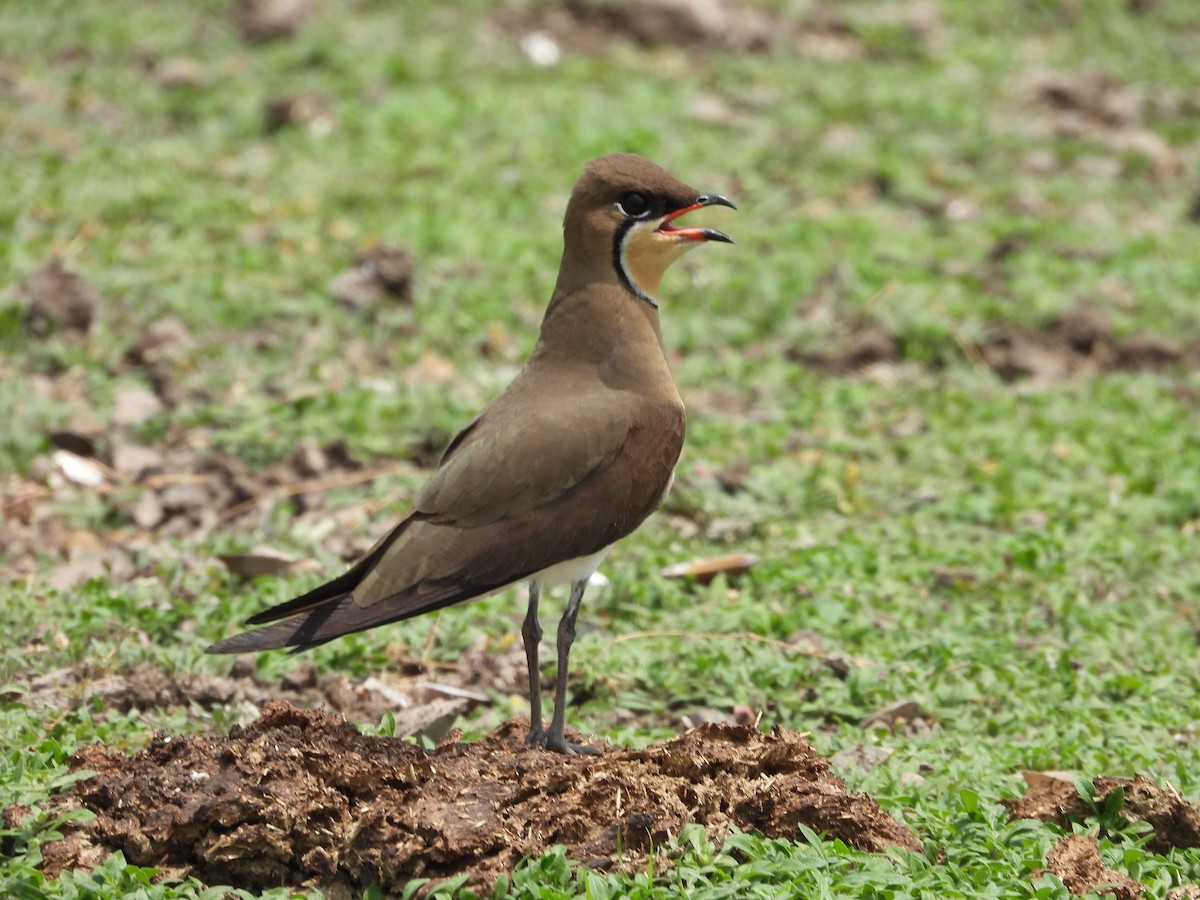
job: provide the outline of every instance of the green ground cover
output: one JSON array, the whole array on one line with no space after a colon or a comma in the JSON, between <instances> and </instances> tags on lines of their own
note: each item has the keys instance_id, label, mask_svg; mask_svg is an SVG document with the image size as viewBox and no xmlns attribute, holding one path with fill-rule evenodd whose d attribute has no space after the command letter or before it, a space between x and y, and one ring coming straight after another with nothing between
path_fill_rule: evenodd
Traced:
<instances>
[{"instance_id":1,"label":"green ground cover","mask_svg":"<svg viewBox=\"0 0 1200 900\"><path fill-rule=\"evenodd\" d=\"M0 473L10 486L44 484L50 433L88 417L107 424L120 388L147 380L124 353L149 322L176 315L194 338L174 368L182 400L132 429L136 439L228 453L259 469L288 458L301 438L344 439L355 458L373 464L425 459L513 374L532 342L557 269L561 207L584 160L614 150L640 151L694 185L734 196L740 211L720 221L739 243L692 254L664 280L663 332L691 420L677 487L666 508L609 558L610 587L586 600L574 660L572 726L626 745L672 735L681 709L751 707L769 724L809 730L822 754L875 743L896 751L880 766L839 772L918 833L926 853L871 856L832 842L733 837L719 850L686 835L674 870L639 877L577 873L553 853L517 873L509 893L525 896L1067 897L1055 875L1036 876L1061 829L1007 819L997 801L1023 792L1022 771L1060 769L1086 776L1142 774L1200 800L1200 432L1197 423L1200 271L1200 10L1190 0L831 4L841 29L817 29L814 4L764 6L792 31L770 53L612 43L541 69L521 54L516 30L493 3L322 2L293 39L250 46L237 35L225 3L4 2L0 8ZM132 580L102 575L65 590L50 585L61 554L0 551L0 770L0 805L37 803L63 784L67 756L92 740L138 749L153 730L212 726L213 714L179 708L127 714L89 704L50 710L25 698L31 678L75 665L110 674L149 662L173 672L226 671L230 662L201 652L245 616L314 582L314 574L242 584L210 559L266 542L338 568L321 539L279 510L257 526L167 538L180 551ZM389 652L451 661L481 634L516 640L523 604L503 596L316 649L316 665L362 677L387 665ZM46 884L35 868L46 831L0 830L0 895L19 897L206 896L197 884L162 882L118 859ZM1008 379L980 349L1001 332L1068 359L1053 324L1083 304L1106 317L1110 344L1149 334L1172 351L1165 365L1047 364ZM31 336L22 325L21 281L56 254L104 298L89 335ZM382 242L407 246L418 266L414 302L363 316L333 302L327 285L361 248ZM1200 849L1148 852L1145 834L1098 810L1105 864L1143 882L1148 897L1200 880ZM122 496L46 495L44 514L101 535L129 526ZM662 579L663 565L735 550L762 558L746 577L701 586ZM394 517L421 478L416 471L334 491L330 507L376 499ZM866 326L891 338L884 361L847 373L825 360ZM323 99L326 117L266 131L263 104L299 92ZM903 698L918 703L920 724L894 733L858 723ZM488 731L513 712L498 702L462 722L468 737ZM198 76L164 88L165 61L198 60ZM814 648L818 657L781 651L776 643L715 636L746 633ZM296 662L273 654L259 668L275 674ZM733 493L711 474L739 470Z\"/></svg>"}]
</instances>

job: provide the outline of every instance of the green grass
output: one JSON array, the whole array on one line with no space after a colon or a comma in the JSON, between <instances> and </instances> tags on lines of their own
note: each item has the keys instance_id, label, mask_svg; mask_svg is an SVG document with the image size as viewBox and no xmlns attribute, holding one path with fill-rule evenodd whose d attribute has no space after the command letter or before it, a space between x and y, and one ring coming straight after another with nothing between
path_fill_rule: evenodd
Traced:
<instances>
[{"instance_id":1,"label":"green grass","mask_svg":"<svg viewBox=\"0 0 1200 900\"><path fill-rule=\"evenodd\" d=\"M1045 385L1003 382L960 351L999 325L1040 328L1084 299L1106 311L1118 331L1200 341L1200 226L1188 221L1200 158L1200 14L1189 0L1162 0L1139 14L1127 3L945 0L925 37L884 15L894 5L862 1L843 8L863 53L853 59L615 47L538 70L488 18L496 4L326 2L294 41L246 47L230 27L226 3L7 2L0 37L0 371L0 473L36 478L49 433L86 414L105 422L119 381L140 378L121 359L146 324L171 313L196 337L173 370L189 401L145 428L148 442L183 428L259 466L288 457L300 437L344 438L362 460L399 460L444 440L506 382L529 348L556 274L562 205L584 160L615 149L643 152L694 185L734 196L741 211L721 220L739 244L697 252L665 279L662 326L691 422L675 496L605 564L612 586L586 600L572 684L590 698L570 714L580 729L632 745L665 738L689 707L751 705L769 723L810 730L821 753L877 742L897 751L878 768L843 775L918 832L926 853L868 856L833 842L732 837L719 852L688 832L674 870L631 877L578 872L553 853L514 874L509 896L1067 897L1054 876L1030 880L1060 832L1048 824L1006 823L998 799L1021 792L1023 769L1069 769L1086 776L1143 773L1200 801L1200 604L1200 378L1194 370L1098 374ZM0 684L76 663L115 673L147 660L179 673L225 669L201 649L251 612L292 595L312 577L243 586L204 561L234 545L281 542L337 568L314 535L294 534L278 515L258 533L215 534L134 584L102 578L62 595L39 577L0 584ZM183 710L132 716L94 707L57 711L0 701L0 804L36 804L64 784L67 755L95 739L136 750L154 729L203 726ZM363 675L386 664L385 649L452 659L478 635L516 636L521 604L499 597L315 650L317 664ZM164 881L119 859L46 885L35 869L43 832L1 831L0 895L20 897L206 896L201 885ZM1037 71L1104 72L1143 99L1127 132L1157 133L1168 157L1103 128L1069 135L1031 94ZM100 322L87 339L30 340L21 330L17 282L56 253L104 296ZM405 244L418 260L415 306L360 318L330 300L327 284L360 248L380 241ZM875 319L900 338L911 361L871 378L835 378L788 361L788 350L826 347L856 315ZM1137 830L1113 828L1101 845L1106 864L1145 882L1150 897L1200 879L1200 850L1150 854ZM263 132L263 102L297 90L324 94L336 117L331 132ZM662 565L733 548L763 557L747 578L703 587L662 580ZM654 638L662 630L792 639L801 629L855 664L848 676L768 643L714 637ZM905 736L861 729L863 716L905 697L918 701L927 727ZM147 73L148 62L184 55L204 61L202 84L166 92ZM72 525L106 531L125 520L119 496L60 512ZM412 387L403 375L429 350L456 366L449 384ZM735 462L749 465L746 490L728 496L705 474ZM1013 235L1022 239L999 279L988 276L988 251ZM481 338L500 327L512 342L499 360L480 354ZM463 724L476 736L509 714L500 703ZM692 111L714 97L730 109L729 122L709 122ZM836 316L806 320L800 313L824 289ZM67 388L59 398L38 387L48 375ZM269 674L293 664L274 655L259 664ZM957 200L965 219L932 213Z\"/></svg>"}]
</instances>

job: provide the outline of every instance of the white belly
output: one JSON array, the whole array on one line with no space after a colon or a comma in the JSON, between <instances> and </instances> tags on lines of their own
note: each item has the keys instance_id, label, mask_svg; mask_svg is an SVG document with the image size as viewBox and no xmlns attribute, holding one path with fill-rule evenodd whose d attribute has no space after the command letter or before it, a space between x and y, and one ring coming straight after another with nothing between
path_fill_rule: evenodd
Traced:
<instances>
[{"instance_id":1,"label":"white belly","mask_svg":"<svg viewBox=\"0 0 1200 900\"><path fill-rule=\"evenodd\" d=\"M611 548L611 545L592 555L566 560L546 568L518 581L512 582L477 596L482 597L490 597L529 582L537 581L541 587L548 588L557 585L589 579L595 572Z\"/></svg>"},{"instance_id":2,"label":"white belly","mask_svg":"<svg viewBox=\"0 0 1200 900\"><path fill-rule=\"evenodd\" d=\"M542 586L547 587L565 583L571 583L588 579L596 570L611 549L611 545L593 554L564 561L551 566L532 575L526 580L539 582Z\"/></svg>"}]
</instances>

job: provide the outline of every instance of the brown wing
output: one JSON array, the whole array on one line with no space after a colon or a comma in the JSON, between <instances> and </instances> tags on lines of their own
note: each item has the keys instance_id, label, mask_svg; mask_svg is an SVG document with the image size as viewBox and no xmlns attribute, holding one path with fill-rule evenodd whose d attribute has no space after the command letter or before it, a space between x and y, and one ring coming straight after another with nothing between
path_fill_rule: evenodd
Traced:
<instances>
[{"instance_id":1,"label":"brown wing","mask_svg":"<svg viewBox=\"0 0 1200 900\"><path fill-rule=\"evenodd\" d=\"M685 425L682 407L675 403L648 404L643 401L624 411L625 425L588 416L567 420L584 426L563 434L555 449L555 466L521 452L524 446L546 446L545 441L528 441L528 432L488 427L486 414L468 426L418 500L418 509L345 575L302 597L257 615L252 624L308 612L303 621L288 621L233 637L210 648L210 652L239 652L285 646L308 647L351 632L410 617L485 594L521 580L555 563L594 553L633 531L659 504L682 446ZM462 486L483 477L487 489L476 492ZM615 405L611 394L603 408L610 416ZM497 497L493 504L480 497Z\"/></svg>"}]
</instances>

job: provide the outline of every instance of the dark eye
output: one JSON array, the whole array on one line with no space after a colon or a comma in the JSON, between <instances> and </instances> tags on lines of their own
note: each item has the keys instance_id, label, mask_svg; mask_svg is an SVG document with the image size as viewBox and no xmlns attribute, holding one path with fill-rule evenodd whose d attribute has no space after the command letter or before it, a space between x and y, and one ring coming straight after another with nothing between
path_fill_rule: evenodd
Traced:
<instances>
[{"instance_id":1,"label":"dark eye","mask_svg":"<svg viewBox=\"0 0 1200 900\"><path fill-rule=\"evenodd\" d=\"M641 218L650 212L650 204L648 200L643 194L636 192L629 192L621 196L617 203L618 209L624 214L633 218Z\"/></svg>"}]
</instances>

